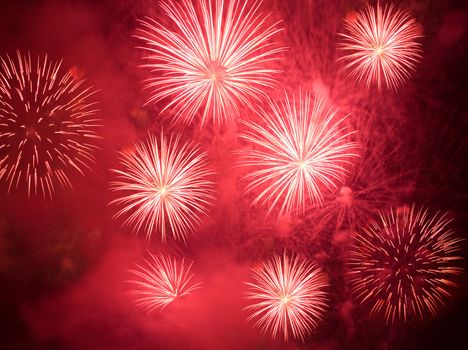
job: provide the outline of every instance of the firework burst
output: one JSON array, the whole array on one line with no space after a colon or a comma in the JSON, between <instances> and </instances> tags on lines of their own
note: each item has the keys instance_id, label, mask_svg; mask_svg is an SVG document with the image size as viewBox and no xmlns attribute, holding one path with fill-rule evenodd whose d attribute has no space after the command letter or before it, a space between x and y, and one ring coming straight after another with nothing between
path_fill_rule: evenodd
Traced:
<instances>
[{"instance_id":1,"label":"firework burst","mask_svg":"<svg viewBox=\"0 0 468 350\"><path fill-rule=\"evenodd\" d=\"M122 163L125 170L113 170L118 176L118 180L111 183L111 190L121 193L121 197L110 202L122 207L116 214L116 218L122 216L126 217L125 223L131 226L137 231L144 229L149 239L154 231L159 230L163 241L165 241L168 228L175 239L183 239L201 223L201 216L206 214L209 206L213 199L214 188L213 183L207 178L213 174L209 168L205 153L201 151L189 142L181 144L180 136L170 137L168 141L161 132L161 137L159 141L155 137L150 135L147 141L138 143L131 154L122 154Z\"/></svg>"},{"instance_id":2,"label":"firework burst","mask_svg":"<svg viewBox=\"0 0 468 350\"><path fill-rule=\"evenodd\" d=\"M350 282L352 293L359 302L370 306L372 314L383 314L387 323L392 323L398 320L406 321L410 315L422 318L428 310L434 316L440 306L444 304L444 299L450 296L448 289L454 286L453 276L461 273L462 269L455 266L461 258L458 254L462 239L456 237L453 231L448 228L451 221L446 213L439 212L432 216L426 208L417 209L415 205L394 210L385 215L381 214L377 221L373 221L356 236L350 259Z\"/></svg>"},{"instance_id":3,"label":"firework burst","mask_svg":"<svg viewBox=\"0 0 468 350\"><path fill-rule=\"evenodd\" d=\"M284 49L276 47L272 39L279 30L277 22L268 26L269 15L263 16L259 9L261 1L213 0L200 0L195 6L192 0L176 2L170 0L162 3L161 7L166 15L173 23L172 29L151 19L143 20L136 36L146 43L142 48L147 54L145 58L149 63L143 65L156 75L146 81L146 87L153 92L148 102L169 101L164 108L173 110L175 120L180 120L189 124L200 112L202 126L211 118L214 124L219 125L230 119L237 117L240 104L250 106L252 101L266 95L267 88L275 85L275 75L277 71L268 67L270 62L279 59L277 54Z\"/></svg>"},{"instance_id":4,"label":"firework burst","mask_svg":"<svg viewBox=\"0 0 468 350\"><path fill-rule=\"evenodd\" d=\"M200 287L201 283L192 283L193 274L191 272L192 263L186 265L184 258L180 261L174 258L160 254L159 257L149 253L150 258L145 260L145 265L136 265L135 269L129 270L137 279L126 281L134 287L128 292L134 299L136 305L150 312L158 309L162 309L166 307L176 299L189 294Z\"/></svg>"},{"instance_id":5,"label":"firework burst","mask_svg":"<svg viewBox=\"0 0 468 350\"><path fill-rule=\"evenodd\" d=\"M262 189L252 204L269 205L267 216L276 206L280 207L279 216L285 213L292 213L300 210L304 211L307 205L321 205L323 192L330 191L336 189L337 183L341 182L347 171L346 167L356 155L357 144L349 140L350 136L353 132L347 132L343 122L346 117L340 119L336 119L337 110L324 110L324 103L318 99L313 100L307 93L305 96L300 96L298 106L294 97L291 99L286 95L285 101L279 105L270 99L270 111L261 110L259 115L263 122L264 126L251 122L245 122L249 130L243 133L241 137L252 145L254 149L246 149L241 151L241 165L255 168L243 178L249 181L246 190L250 191Z\"/></svg>"},{"instance_id":6,"label":"firework burst","mask_svg":"<svg viewBox=\"0 0 468 350\"><path fill-rule=\"evenodd\" d=\"M418 41L422 36L421 26L405 11L394 9L393 4L383 7L378 3L375 8L369 5L366 10L357 12L345 20L345 33L339 34L343 39L338 47L345 54L339 59L345 62L344 70L349 70L352 77L356 77L358 81L365 80L368 87L375 82L380 90L383 83L389 88L395 89L409 78L411 73L421 58L421 45Z\"/></svg>"},{"instance_id":7,"label":"firework burst","mask_svg":"<svg viewBox=\"0 0 468 350\"><path fill-rule=\"evenodd\" d=\"M83 168L88 168L93 159L93 153L97 147L94 143L98 137L96 131L99 126L99 120L95 118L97 103L91 100L95 92L91 87L86 87L85 80L73 77L70 71L63 71L61 62L50 61L46 55L43 59L38 57L36 61L32 60L30 54L24 55L17 51L16 59L8 56L0 57L0 179L7 183L9 192L14 188L25 185L27 189L28 195L41 193L43 197L51 198L57 186L72 188L68 175L73 169L83 174Z\"/></svg>"},{"instance_id":8,"label":"firework burst","mask_svg":"<svg viewBox=\"0 0 468 350\"><path fill-rule=\"evenodd\" d=\"M265 332L269 330L274 339L278 333L282 333L286 341L292 333L293 338L304 339L318 324L327 306L327 294L325 290L327 283L325 275L312 263L295 255L289 257L283 253L283 257L276 255L270 260L265 261L263 266L252 270L253 282L246 284L251 288L245 297L253 303L245 308L253 312L248 319L256 319L255 326L260 327Z\"/></svg>"}]
</instances>

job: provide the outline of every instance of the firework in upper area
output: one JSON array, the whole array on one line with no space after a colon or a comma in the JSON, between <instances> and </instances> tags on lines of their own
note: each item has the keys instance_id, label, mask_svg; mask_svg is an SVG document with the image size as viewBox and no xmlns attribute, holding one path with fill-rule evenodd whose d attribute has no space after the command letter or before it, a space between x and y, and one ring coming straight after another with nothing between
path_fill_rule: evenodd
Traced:
<instances>
[{"instance_id":1,"label":"firework in upper area","mask_svg":"<svg viewBox=\"0 0 468 350\"><path fill-rule=\"evenodd\" d=\"M318 99L312 100L309 94L300 97L298 102L294 97L290 99L288 95L280 105L270 99L269 110L260 110L259 115L262 121L262 125L252 122L245 122L248 129L240 136L252 145L254 149L245 149L241 151L241 165L253 167L244 179L248 181L247 192L255 190L259 193L252 204L256 205L269 206L268 214L276 207L280 208L279 215L296 212L300 210L304 211L308 205L321 205L323 193L334 190L347 172L346 166L357 156L357 144L349 140L352 132L348 132L343 124L345 118L337 119L337 111L332 109L324 110L324 103Z\"/></svg>"},{"instance_id":2,"label":"firework in upper area","mask_svg":"<svg viewBox=\"0 0 468 350\"><path fill-rule=\"evenodd\" d=\"M327 306L327 294L325 290L327 286L327 277L312 263L296 255L290 257L284 253L283 257L276 255L271 259L266 261L260 268L252 269L252 282L246 284L250 287L246 297L252 303L245 308L253 313L248 318L257 320L255 325L261 328L264 332L268 331L272 333L273 339L280 332L286 341L291 334L294 338L304 339L318 324L324 313Z\"/></svg>"},{"instance_id":3,"label":"firework in upper area","mask_svg":"<svg viewBox=\"0 0 468 350\"><path fill-rule=\"evenodd\" d=\"M151 19L143 20L136 36L144 41L142 48L146 54L145 58L147 62L144 66L150 69L153 76L146 80L146 86L152 93L148 102L167 101L164 109L171 109L174 114L174 119L189 123L198 115L203 126L211 119L214 125L221 125L226 121L237 117L240 105L251 106L251 102L267 95L268 87L274 86L277 71L270 67L271 61L280 59L278 53L283 50L274 43L275 35L281 30L276 23L268 24L271 17L260 12L261 1L215 0L199 0L195 6L193 0L171 1L162 2L162 10L172 23L168 26Z\"/></svg>"},{"instance_id":4,"label":"firework in upper area","mask_svg":"<svg viewBox=\"0 0 468 350\"><path fill-rule=\"evenodd\" d=\"M422 31L420 25L407 12L396 9L391 5L383 7L378 3L375 7L368 5L366 10L358 11L345 19L345 33L340 34L342 41L338 46L344 55L339 59L345 63L344 70L348 70L351 76L356 77L358 81L364 80L368 86L376 83L379 89L385 84L388 88L396 89L410 77L410 73L415 70L416 64L421 60L421 45L418 41L422 36Z\"/></svg>"},{"instance_id":5,"label":"firework in upper area","mask_svg":"<svg viewBox=\"0 0 468 350\"><path fill-rule=\"evenodd\" d=\"M27 188L28 195L37 194L51 198L57 186L72 188L69 176L74 169L82 174L84 168L88 168L93 159L93 153L96 149L95 142L98 137L96 131L99 126L99 120L95 118L97 104L92 98L96 91L86 85L85 80L74 77L70 71L64 71L61 62L50 61L47 56L43 58L31 59L30 54L24 55L18 52L15 59L8 56L0 57L0 179L7 182L9 192L14 188L23 187Z\"/></svg>"},{"instance_id":6,"label":"firework in upper area","mask_svg":"<svg viewBox=\"0 0 468 350\"><path fill-rule=\"evenodd\" d=\"M124 170L114 170L117 175L117 180L111 183L111 189L119 193L120 197L111 202L122 208L116 213L116 217L124 216L126 224L131 226L137 231L144 229L148 238L156 231L160 232L163 241L165 241L168 231L177 239L185 240L186 235L194 230L202 222L202 216L206 215L210 204L213 200L214 184L208 179L213 173L209 167L205 153L201 151L189 142L182 143L179 136L171 136L168 141L162 133L159 140L154 136L150 135L147 141L137 143L134 151L128 154L122 154L121 160Z\"/></svg>"},{"instance_id":7,"label":"firework in upper area","mask_svg":"<svg viewBox=\"0 0 468 350\"><path fill-rule=\"evenodd\" d=\"M129 293L134 299L136 305L150 312L158 309L162 309L166 307L176 299L189 294L196 289L200 288L200 283L192 283L193 274L191 272L192 263L187 265L183 258L180 262L175 258L163 255L156 256L150 253L150 258L145 260L145 265L136 265L136 269L129 270L136 278L127 282L133 286Z\"/></svg>"},{"instance_id":8,"label":"firework in upper area","mask_svg":"<svg viewBox=\"0 0 468 350\"><path fill-rule=\"evenodd\" d=\"M410 207L404 207L380 215L379 219L372 221L356 235L350 259L350 283L352 292L358 302L369 306L371 314L382 315L388 324L401 320L406 321L411 316L424 317L427 312L434 315L438 309L450 295L448 290L455 285L452 278L463 270L456 266L461 258L459 254L461 241L449 227L451 221L446 213L437 213L432 216L426 208L417 209L414 205Z\"/></svg>"}]
</instances>

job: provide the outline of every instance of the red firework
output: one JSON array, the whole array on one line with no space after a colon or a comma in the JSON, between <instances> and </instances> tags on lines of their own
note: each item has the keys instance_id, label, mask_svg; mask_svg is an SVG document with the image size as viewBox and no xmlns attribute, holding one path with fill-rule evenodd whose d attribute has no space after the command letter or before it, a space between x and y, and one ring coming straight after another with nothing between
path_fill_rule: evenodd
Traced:
<instances>
[{"instance_id":1,"label":"red firework","mask_svg":"<svg viewBox=\"0 0 468 350\"><path fill-rule=\"evenodd\" d=\"M405 207L382 214L378 220L372 222L359 233L356 234L350 260L350 283L352 293L359 302L370 306L372 315L382 314L388 324L403 319L404 323L410 315L422 318L428 310L433 316L449 295L448 288L455 286L453 276L462 273L462 268L455 266L458 260L463 259L458 255L461 239L456 237L454 233L449 227L451 220L446 213L437 213L432 216L426 208L417 209L414 205L410 208Z\"/></svg>"},{"instance_id":2,"label":"red firework","mask_svg":"<svg viewBox=\"0 0 468 350\"><path fill-rule=\"evenodd\" d=\"M396 9L391 5L383 7L378 4L374 7L368 5L366 10L357 12L345 20L345 33L340 34L343 40L338 47L345 55L339 59L345 62L344 70L349 70L351 76L356 77L358 81L365 80L368 86L375 82L380 90L383 82L390 88L395 89L409 78L411 73L415 68L421 57L421 45L418 41L422 36L422 31L420 26L407 12Z\"/></svg>"},{"instance_id":3,"label":"red firework","mask_svg":"<svg viewBox=\"0 0 468 350\"><path fill-rule=\"evenodd\" d=\"M214 173L209 168L205 153L201 151L189 142L181 144L180 136L172 137L167 141L162 132L159 142L154 136L149 136L148 141L138 143L131 154L122 154L121 160L125 170L113 170L118 176L118 180L111 183L111 190L121 193L121 197L110 203L123 207L116 213L116 217L126 216L125 224L132 226L137 231L144 229L149 240L154 231L159 230L163 241L165 241L168 228L176 239L183 239L201 223L201 216L206 214L209 206L213 199L214 188L213 183L207 178Z\"/></svg>"},{"instance_id":4,"label":"red firework","mask_svg":"<svg viewBox=\"0 0 468 350\"><path fill-rule=\"evenodd\" d=\"M327 294L325 290L327 286L327 279L320 269L308 260L302 259L296 255L289 257L285 253L283 257L276 255L270 260L265 261L262 268L252 269L253 282L246 284L251 288L245 297L253 303L245 308L253 312L249 319L256 319L255 326L260 327L264 332L270 331L274 339L278 333L282 333L285 341L291 334L295 338L304 339L318 324L324 313L327 306Z\"/></svg>"},{"instance_id":5,"label":"red firework","mask_svg":"<svg viewBox=\"0 0 468 350\"><path fill-rule=\"evenodd\" d=\"M146 87L153 92L148 102L169 101L163 110L172 109L175 120L181 120L186 123L191 123L197 113L201 113L201 125L206 124L210 118L218 125L238 116L239 105L251 106L251 101L267 95L265 88L275 85L275 75L277 71L268 67L270 61L279 59L277 54L284 49L276 46L271 40L279 30L278 23L267 25L269 15L265 16L259 11L261 1L213 0L200 0L195 6L192 0L184 0L180 2L167 1L162 3L161 7L173 24L173 28L169 28L151 19L142 21L137 37L146 42L142 49L147 52L145 59L149 62L145 65L156 75L146 81Z\"/></svg>"},{"instance_id":6,"label":"red firework","mask_svg":"<svg viewBox=\"0 0 468 350\"><path fill-rule=\"evenodd\" d=\"M200 287L201 283L192 283L193 274L191 272L192 263L187 265L183 259L179 262L177 259L162 255L157 256L150 254L150 259L145 259L145 266L137 265L135 269L129 270L137 279L126 281L135 287L129 293L134 299L136 305L150 312L158 309L162 309L166 307L176 299L189 294Z\"/></svg>"},{"instance_id":7,"label":"red firework","mask_svg":"<svg viewBox=\"0 0 468 350\"><path fill-rule=\"evenodd\" d=\"M91 100L95 92L91 87L86 87L85 80L74 77L70 71L63 71L61 62L51 62L46 55L43 59L38 57L35 63L29 54L23 55L18 51L16 59L8 57L0 57L0 179L8 183L8 191L23 184L27 187L28 196L41 192L43 196L52 198L56 185L72 188L68 174L74 169L83 175L83 168L89 168L89 163L93 161L93 153L97 147L93 144L98 137L96 131L99 126L99 120L95 118L97 103Z\"/></svg>"},{"instance_id":8,"label":"red firework","mask_svg":"<svg viewBox=\"0 0 468 350\"><path fill-rule=\"evenodd\" d=\"M354 132L347 132L343 124L345 117L341 119L336 118L337 111L332 109L324 110L324 103L318 99L312 100L309 94L300 96L298 106L294 97L290 99L287 94L283 103L279 105L270 99L270 111L260 110L259 115L263 122L263 126L249 121L245 123L249 129L240 136L250 143L254 149L246 149L241 152L241 165L255 168L243 178L249 181L246 191L261 190L252 204L269 205L268 215L276 206L280 206L279 217L284 213L292 213L300 210L304 211L307 205L321 205L323 193L334 190L347 172L346 165L357 156L357 144L349 140L350 136Z\"/></svg>"}]
</instances>

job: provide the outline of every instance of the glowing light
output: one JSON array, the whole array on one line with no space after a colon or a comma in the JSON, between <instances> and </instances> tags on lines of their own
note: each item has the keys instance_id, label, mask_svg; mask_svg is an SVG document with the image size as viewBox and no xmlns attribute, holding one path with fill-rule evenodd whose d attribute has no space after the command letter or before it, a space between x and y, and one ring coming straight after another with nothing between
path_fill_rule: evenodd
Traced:
<instances>
[{"instance_id":1,"label":"glowing light","mask_svg":"<svg viewBox=\"0 0 468 350\"><path fill-rule=\"evenodd\" d=\"M63 71L61 62L50 61L46 55L43 59L38 57L36 61L32 60L30 54L24 55L17 51L16 59L8 56L0 57L0 179L8 183L8 192L23 185L27 188L28 196L40 194L51 199L57 186L72 188L69 176L74 169L83 175L83 169L88 168L93 159L93 152L98 148L94 142L99 138L96 131L99 126L99 120L95 118L97 102L91 100L95 92L91 87L86 87L85 80L73 77L70 71Z\"/></svg>"},{"instance_id":2,"label":"glowing light","mask_svg":"<svg viewBox=\"0 0 468 350\"><path fill-rule=\"evenodd\" d=\"M146 88L153 91L148 103L168 100L163 110L170 109L174 112L174 119L189 123L199 114L202 125L207 123L211 117L213 124L219 125L238 116L240 104L251 107L252 101L266 96L268 88L275 85L275 75L278 71L269 67L271 61L279 59L278 53L284 49L276 46L273 40L279 30L277 22L268 26L269 15L264 15L259 11L261 1L213 0L199 0L195 6L193 0L183 0L179 2L166 1L161 4L162 9L174 26L168 27L152 19L143 20L136 36L144 41L143 50L147 53L145 58L148 62L142 66L149 68L154 76L146 80Z\"/></svg>"},{"instance_id":3,"label":"glowing light","mask_svg":"<svg viewBox=\"0 0 468 350\"><path fill-rule=\"evenodd\" d=\"M134 299L136 305L150 312L158 309L162 309L166 307L175 300L189 294L200 287L201 283L192 283L193 274L191 272L192 263L187 265L183 258L180 262L175 258L163 255L156 256L150 253L150 259L145 259L145 265L136 265L135 269L129 270L137 279L126 281L134 287L128 292Z\"/></svg>"},{"instance_id":4,"label":"glowing light","mask_svg":"<svg viewBox=\"0 0 468 350\"><path fill-rule=\"evenodd\" d=\"M121 193L121 197L110 202L122 208L116 213L116 217L126 217L125 223L131 226L137 231L144 229L149 240L154 231L159 230L163 241L166 239L168 228L175 239L183 239L201 223L201 216L206 214L209 206L213 199L214 189L213 182L207 178L214 173L209 169L205 153L190 143L181 144L180 136L172 137L167 141L161 132L160 141L150 135L147 141L138 143L131 154L122 154L121 160L125 170L113 170L118 176L118 180L111 183L111 190Z\"/></svg>"},{"instance_id":5,"label":"glowing light","mask_svg":"<svg viewBox=\"0 0 468 350\"><path fill-rule=\"evenodd\" d=\"M366 10L360 11L345 21L344 25L346 33L339 34L343 39L338 47L344 53L340 60L345 62L344 70L349 70L351 76L356 77L358 81L365 80L368 86L375 82L380 90L383 83L389 88L395 89L409 78L411 73L415 68L421 57L421 45L418 41L422 36L421 28L413 18L405 11L394 9L393 4L383 7L378 3L375 8L369 5Z\"/></svg>"},{"instance_id":6,"label":"glowing light","mask_svg":"<svg viewBox=\"0 0 468 350\"><path fill-rule=\"evenodd\" d=\"M347 172L346 166L356 156L357 144L348 139L353 132L346 132L342 123L345 118L336 119L337 111L331 109L325 111L323 102L317 99L312 101L310 95L300 96L297 107L295 98L290 99L287 95L284 102L280 105L270 99L270 111L261 110L259 114L263 122L263 126L249 121L245 123L249 129L240 136L255 148L242 150L240 165L254 167L244 178L248 182L247 191L259 190L260 194L255 198L252 204L269 205L268 214L279 205L279 215L305 210L307 205L321 205L323 193L336 188Z\"/></svg>"},{"instance_id":7,"label":"glowing light","mask_svg":"<svg viewBox=\"0 0 468 350\"><path fill-rule=\"evenodd\" d=\"M263 332L270 331L274 339L281 332L286 341L291 334L294 338L304 339L318 324L327 306L327 294L325 290L327 284L325 275L312 263L296 255L289 257L284 253L283 257L276 255L272 259L265 262L261 268L252 269L253 282L246 283L250 288L246 298L253 303L245 308L253 312L248 320L256 319L255 326L262 328Z\"/></svg>"},{"instance_id":8,"label":"glowing light","mask_svg":"<svg viewBox=\"0 0 468 350\"><path fill-rule=\"evenodd\" d=\"M433 316L449 295L448 288L455 286L453 276L461 273L462 269L454 265L462 258L456 254L461 250L460 243L462 239L456 237L453 231L449 229L450 220L447 214L439 212L432 216L426 208L417 209L414 205L391 211L387 214L381 214L379 219L371 222L356 235L350 261L350 283L352 292L358 302L369 306L373 315L384 315L387 324L401 320L405 322L410 315L423 318L428 310Z\"/></svg>"}]
</instances>

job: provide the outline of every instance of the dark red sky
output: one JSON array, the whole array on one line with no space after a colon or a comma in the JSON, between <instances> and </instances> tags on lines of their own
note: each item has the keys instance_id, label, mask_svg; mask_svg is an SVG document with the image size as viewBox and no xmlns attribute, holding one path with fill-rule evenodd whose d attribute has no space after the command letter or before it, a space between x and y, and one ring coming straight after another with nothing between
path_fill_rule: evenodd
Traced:
<instances>
[{"instance_id":1,"label":"dark red sky","mask_svg":"<svg viewBox=\"0 0 468 350\"><path fill-rule=\"evenodd\" d=\"M142 107L146 99L140 83L142 77L134 33L137 18L158 13L157 0L83 0L2 1L0 7L0 55L18 50L64 59L64 67L77 67L97 89L103 123L101 147L95 167L83 177L72 177L75 191L59 190L52 202L36 198L29 199L22 193L6 194L6 186L0 185L0 349L370 349L460 349L468 346L468 279L466 273L457 280L460 284L437 317L390 326L369 317L353 303L345 283L343 261L346 257L349 234L321 227L316 220L301 220L296 223L276 223L274 219L264 219L262 210L249 210L249 200L243 196L238 170L232 167L238 127L231 125L217 131L171 126L156 116L161 106ZM364 5L365 1L265 0L264 7L278 18L283 18L285 30L279 39L290 49L284 58L282 84L288 90L306 89L326 94L346 113L354 113L353 122L362 130L372 155L362 160L363 174L356 176L356 183L382 181L378 190L396 206L414 202L449 211L456 217L454 228L462 237L468 233L468 173L466 164L468 151L468 50L467 46L468 6L461 1L394 1L411 12L424 27L423 58L412 78L398 93L368 89L354 84L337 70L336 36L347 13ZM144 234L136 235L121 227L121 221L112 219L113 209L107 206L112 197L107 188L117 161L117 152L128 148L149 130L158 131L163 124L166 131L176 130L204 145L217 171L218 199L205 224L189 238L187 246L171 241L162 246L156 236L148 243ZM318 329L304 343L273 341L246 322L242 295L250 266L283 249L300 252L316 260L330 277L330 307ZM202 289L170 306L163 312L148 315L134 308L125 293L127 269L149 249L183 255L195 260L194 271L204 284Z\"/></svg>"}]
</instances>

